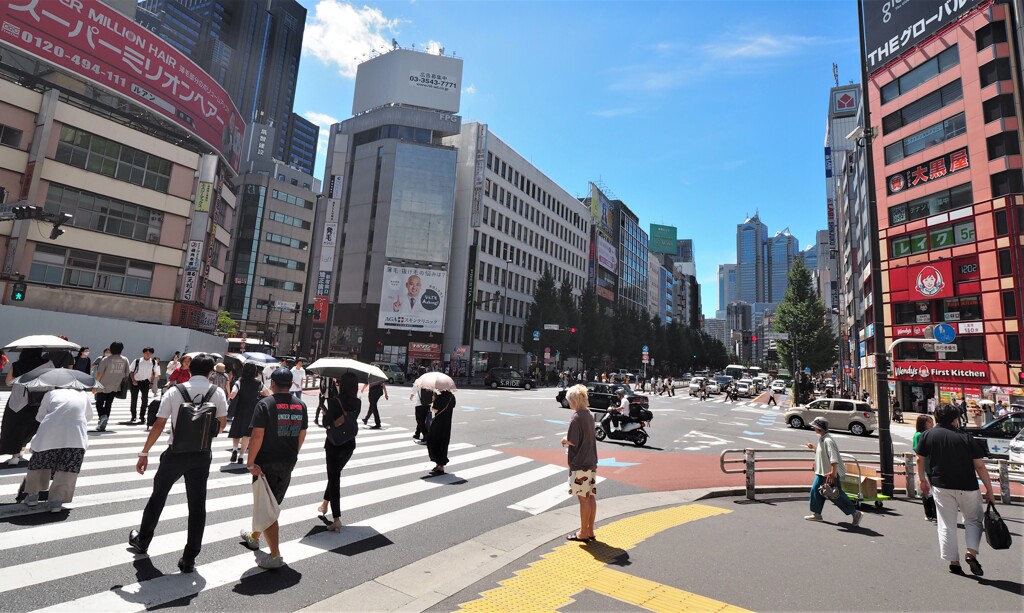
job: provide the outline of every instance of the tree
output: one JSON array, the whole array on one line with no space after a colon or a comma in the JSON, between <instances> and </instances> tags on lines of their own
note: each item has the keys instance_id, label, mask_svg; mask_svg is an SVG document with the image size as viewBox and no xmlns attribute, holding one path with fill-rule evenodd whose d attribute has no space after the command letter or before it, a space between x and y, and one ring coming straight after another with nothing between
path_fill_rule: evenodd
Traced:
<instances>
[{"instance_id":1,"label":"tree","mask_svg":"<svg viewBox=\"0 0 1024 613\"><path fill-rule=\"evenodd\" d=\"M789 340L777 342L780 361L789 365L795 381L800 381L796 377L803 368L810 368L812 373L819 373L833 366L837 358L837 339L827 319L824 302L813 290L810 273L801 261L797 260L788 274L788 287L783 300L776 311L773 326L774 331L789 333ZM797 400L801 401L801 394L795 393Z\"/></svg>"},{"instance_id":2,"label":"tree","mask_svg":"<svg viewBox=\"0 0 1024 613\"><path fill-rule=\"evenodd\" d=\"M559 349L560 331L544 330L544 324L551 323L562 325L565 319L555 286L554 278L549 268L546 267L537 283L536 289L525 322L522 345L524 351L531 353L542 361L544 347L551 348L553 353ZM533 330L540 331L540 341L533 341Z\"/></svg>"},{"instance_id":3,"label":"tree","mask_svg":"<svg viewBox=\"0 0 1024 613\"><path fill-rule=\"evenodd\" d=\"M229 337L237 335L239 327L237 322L231 318L230 313L224 309L218 312L216 328L217 333Z\"/></svg>"}]
</instances>

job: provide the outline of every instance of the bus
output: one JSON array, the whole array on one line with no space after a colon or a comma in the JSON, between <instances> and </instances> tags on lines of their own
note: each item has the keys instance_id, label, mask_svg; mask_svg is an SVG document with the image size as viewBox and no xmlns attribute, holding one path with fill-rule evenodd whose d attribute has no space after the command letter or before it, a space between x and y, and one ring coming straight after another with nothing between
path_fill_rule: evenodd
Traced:
<instances>
[{"instance_id":1,"label":"bus","mask_svg":"<svg viewBox=\"0 0 1024 613\"><path fill-rule=\"evenodd\" d=\"M272 347L258 338L251 337L247 338L235 337L225 339L228 341L228 353L239 353L243 351L248 352L258 352L267 353L272 355ZM245 348L241 349L244 341Z\"/></svg>"},{"instance_id":2,"label":"bus","mask_svg":"<svg viewBox=\"0 0 1024 613\"><path fill-rule=\"evenodd\" d=\"M747 369L749 373L749 378L754 379L761 375L762 371L761 367L752 366Z\"/></svg>"},{"instance_id":3,"label":"bus","mask_svg":"<svg viewBox=\"0 0 1024 613\"><path fill-rule=\"evenodd\" d=\"M732 364L734 365L728 365L723 371L725 375L729 376L738 381L740 379L744 378L744 374L745 368L740 365Z\"/></svg>"}]
</instances>

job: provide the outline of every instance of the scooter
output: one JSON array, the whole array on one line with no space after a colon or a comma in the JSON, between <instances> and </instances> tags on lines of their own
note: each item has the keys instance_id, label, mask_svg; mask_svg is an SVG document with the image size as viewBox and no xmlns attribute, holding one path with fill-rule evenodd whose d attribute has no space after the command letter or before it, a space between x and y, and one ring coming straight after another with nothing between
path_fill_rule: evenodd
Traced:
<instances>
[{"instance_id":1,"label":"scooter","mask_svg":"<svg viewBox=\"0 0 1024 613\"><path fill-rule=\"evenodd\" d=\"M643 447L649 438L645 428L653 419L653 414L649 410L639 406L631 407L631 413L640 417L631 417L626 421L620 423L618 427L612 427L606 432L603 420L596 423L595 428L595 436L598 441L603 441L607 438L611 440L628 440L638 447Z\"/></svg>"}]
</instances>

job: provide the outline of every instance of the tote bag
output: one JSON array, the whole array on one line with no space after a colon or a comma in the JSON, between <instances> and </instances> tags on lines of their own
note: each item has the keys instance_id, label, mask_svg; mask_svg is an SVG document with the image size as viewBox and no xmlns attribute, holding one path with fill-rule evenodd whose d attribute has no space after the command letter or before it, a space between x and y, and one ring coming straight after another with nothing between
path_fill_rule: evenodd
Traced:
<instances>
[{"instance_id":1,"label":"tote bag","mask_svg":"<svg viewBox=\"0 0 1024 613\"><path fill-rule=\"evenodd\" d=\"M252 530L256 532L263 532L278 519L280 512L280 507L264 475L261 474L252 484L254 502L253 507Z\"/></svg>"}]
</instances>

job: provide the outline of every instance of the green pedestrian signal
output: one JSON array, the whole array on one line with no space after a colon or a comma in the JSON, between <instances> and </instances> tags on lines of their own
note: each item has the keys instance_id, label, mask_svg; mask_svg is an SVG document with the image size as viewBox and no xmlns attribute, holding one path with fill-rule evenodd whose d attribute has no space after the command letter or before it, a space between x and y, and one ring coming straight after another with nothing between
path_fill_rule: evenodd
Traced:
<instances>
[{"instance_id":1,"label":"green pedestrian signal","mask_svg":"<svg viewBox=\"0 0 1024 613\"><path fill-rule=\"evenodd\" d=\"M27 285L23 282L14 282L13 286L11 296L12 301L24 301L27 289Z\"/></svg>"},{"instance_id":2,"label":"green pedestrian signal","mask_svg":"<svg viewBox=\"0 0 1024 613\"><path fill-rule=\"evenodd\" d=\"M314 313L314 305L310 304L307 304L306 309L305 311L306 315L313 315Z\"/></svg>"}]
</instances>

